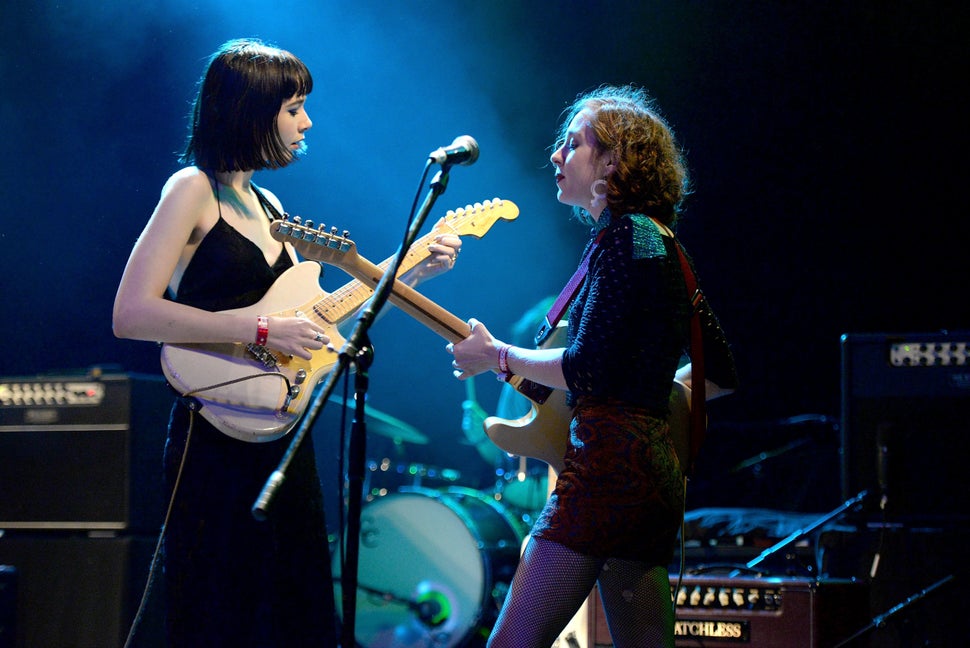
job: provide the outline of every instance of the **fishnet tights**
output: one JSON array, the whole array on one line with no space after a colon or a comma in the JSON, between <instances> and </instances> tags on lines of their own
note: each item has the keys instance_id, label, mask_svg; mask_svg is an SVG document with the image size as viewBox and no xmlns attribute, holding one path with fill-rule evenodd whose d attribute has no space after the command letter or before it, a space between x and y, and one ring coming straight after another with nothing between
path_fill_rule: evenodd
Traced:
<instances>
[{"instance_id":1,"label":"fishnet tights","mask_svg":"<svg viewBox=\"0 0 970 648\"><path fill-rule=\"evenodd\" d=\"M642 562L593 558L573 551L555 542L531 538L520 560L507 598L488 640L487 648L549 648L578 610L598 581L614 648L670 648L674 646L674 619L667 569L662 567L648 567Z\"/></svg>"}]
</instances>

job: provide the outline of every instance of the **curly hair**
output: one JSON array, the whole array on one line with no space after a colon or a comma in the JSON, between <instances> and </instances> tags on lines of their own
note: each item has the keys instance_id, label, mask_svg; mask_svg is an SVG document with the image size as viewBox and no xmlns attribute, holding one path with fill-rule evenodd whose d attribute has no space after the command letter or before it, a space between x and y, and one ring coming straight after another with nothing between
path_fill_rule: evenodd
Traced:
<instances>
[{"instance_id":1,"label":"curly hair","mask_svg":"<svg viewBox=\"0 0 970 648\"><path fill-rule=\"evenodd\" d=\"M609 151L616 170L607 178L607 205L614 214L638 213L653 216L670 227L677 221L683 201L690 192L689 177L686 162L672 129L661 116L653 101L644 90L631 85L619 86L604 85L579 95L563 112L565 117L561 125L555 147L560 148L566 139L569 126L577 114L584 113L601 151ZM575 208L581 221L588 222L592 219L584 208Z\"/></svg>"},{"instance_id":2,"label":"curly hair","mask_svg":"<svg viewBox=\"0 0 970 648\"><path fill-rule=\"evenodd\" d=\"M296 158L280 139L276 119L284 101L296 96L310 95L313 85L312 76L304 63L290 52L268 45L257 39L235 39L226 42L211 56L200 80L191 115L190 130L184 152L179 157L180 162L188 164L194 163L204 169L214 171L245 171L284 167Z\"/></svg>"}]
</instances>

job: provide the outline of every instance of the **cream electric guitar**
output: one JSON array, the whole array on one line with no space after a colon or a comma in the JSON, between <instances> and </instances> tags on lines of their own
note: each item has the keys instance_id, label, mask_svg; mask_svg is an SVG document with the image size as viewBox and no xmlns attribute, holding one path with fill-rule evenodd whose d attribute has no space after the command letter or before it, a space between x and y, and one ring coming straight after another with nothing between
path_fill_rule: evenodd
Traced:
<instances>
[{"instance_id":1,"label":"cream electric guitar","mask_svg":"<svg viewBox=\"0 0 970 648\"><path fill-rule=\"evenodd\" d=\"M536 384L515 375L509 383L532 401L531 411L518 419L505 419L495 416L488 417L482 422L487 435L494 444L509 454L539 459L553 468L557 474L561 471L570 429L571 409L566 403L566 391ZM690 389L680 381L674 381L669 401L670 411L668 422L681 465L686 465L689 445L690 401ZM565 346L566 322L560 322L539 348L551 348Z\"/></svg>"},{"instance_id":2,"label":"cream electric guitar","mask_svg":"<svg viewBox=\"0 0 970 648\"><path fill-rule=\"evenodd\" d=\"M310 360L290 357L254 343L194 344L163 344L161 352L162 371L171 385L183 396L196 399L200 406L199 413L224 434L248 442L270 441L282 437L293 428L308 406L313 389L337 362L340 349L345 341L336 327L355 313L370 297L394 257L387 258L379 267L367 262L363 273L349 273L357 278L328 294L320 289L320 265L314 261L328 261L333 257L356 258L355 245L345 233L338 235L335 228L326 231L295 221L276 221L270 226L273 239L291 243L307 260L285 271L257 304L227 312L256 315L305 316L324 328L335 350L325 348L314 352ZM482 237L499 219L514 220L520 212L514 203L498 198L448 212L434 230L414 242L404 259L399 273L410 270L429 257L428 247L439 234L452 233L462 236ZM405 284L395 281L394 291L418 294ZM392 301L403 299L392 295Z\"/></svg>"},{"instance_id":3,"label":"cream electric guitar","mask_svg":"<svg viewBox=\"0 0 970 648\"><path fill-rule=\"evenodd\" d=\"M550 465L558 473L562 470L571 413L566 403L566 392L544 386L514 375L509 384L531 401L530 414L515 420L507 420L496 417L487 417L483 424L490 439L500 448L510 454L538 459ZM456 343L468 337L471 332L467 323L401 282L396 281L389 299L402 310L450 342ZM303 228L295 227L289 232L274 233L274 238L291 242L298 251L305 255L336 266L367 284L376 286L382 276L381 269L358 255L353 247L317 245ZM671 413L669 421L679 456L686 459L689 424L689 390L682 383L674 382L671 395ZM546 347L562 346L565 330L561 325L545 343Z\"/></svg>"}]
</instances>

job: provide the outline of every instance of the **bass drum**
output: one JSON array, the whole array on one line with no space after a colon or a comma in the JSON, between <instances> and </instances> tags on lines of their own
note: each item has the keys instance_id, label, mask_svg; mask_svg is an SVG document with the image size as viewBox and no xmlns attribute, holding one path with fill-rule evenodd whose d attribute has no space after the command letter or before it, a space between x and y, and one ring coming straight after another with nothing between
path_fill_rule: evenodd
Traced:
<instances>
[{"instance_id":1,"label":"bass drum","mask_svg":"<svg viewBox=\"0 0 970 648\"><path fill-rule=\"evenodd\" d=\"M354 634L359 646L366 648L442 648L484 646L510 585L528 528L493 499L471 489L454 487L438 490L411 487L371 502L362 509ZM336 599L341 609L341 554L334 553Z\"/></svg>"}]
</instances>

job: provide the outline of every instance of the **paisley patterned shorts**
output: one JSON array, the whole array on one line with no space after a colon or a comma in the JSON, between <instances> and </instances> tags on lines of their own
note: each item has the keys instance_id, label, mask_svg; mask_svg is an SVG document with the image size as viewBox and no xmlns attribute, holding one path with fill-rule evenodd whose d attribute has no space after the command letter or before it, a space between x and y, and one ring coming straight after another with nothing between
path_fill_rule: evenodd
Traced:
<instances>
[{"instance_id":1,"label":"paisley patterned shorts","mask_svg":"<svg viewBox=\"0 0 970 648\"><path fill-rule=\"evenodd\" d=\"M574 410L563 471L559 474L555 490L533 527L532 535L557 542L585 555L643 561L655 565L669 566L684 513L684 479L666 420L646 410L608 399L582 398Z\"/></svg>"}]
</instances>

